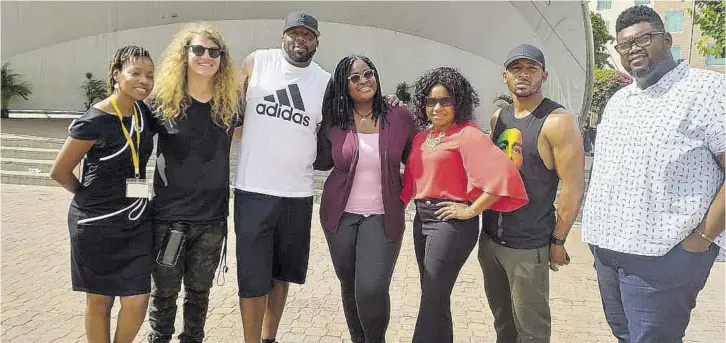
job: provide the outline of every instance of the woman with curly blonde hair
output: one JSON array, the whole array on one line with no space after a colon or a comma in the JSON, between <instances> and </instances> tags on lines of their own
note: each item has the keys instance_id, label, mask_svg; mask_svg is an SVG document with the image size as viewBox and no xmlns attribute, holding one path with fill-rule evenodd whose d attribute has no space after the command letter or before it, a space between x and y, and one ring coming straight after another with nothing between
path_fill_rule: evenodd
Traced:
<instances>
[{"instance_id":1,"label":"woman with curly blonde hair","mask_svg":"<svg viewBox=\"0 0 726 343\"><path fill-rule=\"evenodd\" d=\"M228 127L233 116L239 114L239 107L240 95L237 84L234 62L229 56L229 51L218 30L212 26L205 24L192 24L185 27L175 35L174 39L162 54L162 63L156 75L158 86L151 96L156 112L164 119L173 121L178 118L191 103L189 96L190 87L199 88L209 86L208 90L211 100L212 109L211 116L218 123ZM202 40L206 40L214 45L209 52L209 59L217 63L200 68L205 50L203 44L197 44ZM195 61L191 61L194 56L198 57ZM191 74L188 67L192 67Z\"/></svg>"},{"instance_id":2,"label":"woman with curly blonde hair","mask_svg":"<svg viewBox=\"0 0 726 343\"><path fill-rule=\"evenodd\" d=\"M216 269L220 262L227 230L229 187L229 158L231 142L235 127L241 125L241 99L236 80L236 73L226 45L217 29L206 24L191 24L181 29L163 53L156 77L157 86L151 96L151 104L163 128L159 134L154 189L155 197L152 203L154 218L154 245L157 252L152 272L153 283L149 316L151 329L148 342L169 342L174 332L174 321L177 311L176 300L184 279L185 292L183 332L179 336L180 342L202 342L210 290Z\"/></svg>"}]
</instances>

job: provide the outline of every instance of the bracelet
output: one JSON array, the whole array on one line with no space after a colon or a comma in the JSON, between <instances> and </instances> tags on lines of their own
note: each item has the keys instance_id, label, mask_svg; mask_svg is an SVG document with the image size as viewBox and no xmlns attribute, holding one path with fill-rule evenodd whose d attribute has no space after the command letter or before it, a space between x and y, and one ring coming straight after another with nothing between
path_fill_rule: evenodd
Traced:
<instances>
[{"instance_id":1,"label":"bracelet","mask_svg":"<svg viewBox=\"0 0 726 343\"><path fill-rule=\"evenodd\" d=\"M561 245L565 244L566 238L561 239L554 235L554 232L550 237L550 243L553 244L557 245Z\"/></svg>"},{"instance_id":2,"label":"bracelet","mask_svg":"<svg viewBox=\"0 0 726 343\"><path fill-rule=\"evenodd\" d=\"M696 233L703 239L710 243L713 243L713 239L712 239L702 231L698 230L696 230Z\"/></svg>"}]
</instances>

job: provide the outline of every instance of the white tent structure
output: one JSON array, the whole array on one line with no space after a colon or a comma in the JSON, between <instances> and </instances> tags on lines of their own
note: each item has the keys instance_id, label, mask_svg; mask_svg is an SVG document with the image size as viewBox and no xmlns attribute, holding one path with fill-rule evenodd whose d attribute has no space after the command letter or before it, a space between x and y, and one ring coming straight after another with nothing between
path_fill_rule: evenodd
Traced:
<instances>
[{"instance_id":1,"label":"white tent structure","mask_svg":"<svg viewBox=\"0 0 726 343\"><path fill-rule=\"evenodd\" d=\"M206 21L219 27L237 63L253 49L279 47L284 16L291 11L306 10L316 15L320 22L320 45L315 61L331 72L340 58L353 52L369 56L379 68L384 93L392 93L399 82L411 83L426 69L443 65L458 66L475 86L483 101L476 113L481 124L496 107L492 101L497 95L509 93L501 80L502 63L511 48L521 43L529 43L540 47L545 53L549 78L545 85L546 95L566 106L573 114L580 115L589 108L593 65L592 42L587 3L582 1L383 2L349 1L322 2L280 1L241 2L229 1L123 2L119 1L75 2L27 2L1 1L1 55L3 62L9 61L13 69L35 85L32 100L12 102L11 109L44 109L77 110L83 108L84 99L79 87L87 71L104 80L108 60L116 49L129 43L145 46L156 59L182 24L195 21Z\"/></svg>"}]
</instances>

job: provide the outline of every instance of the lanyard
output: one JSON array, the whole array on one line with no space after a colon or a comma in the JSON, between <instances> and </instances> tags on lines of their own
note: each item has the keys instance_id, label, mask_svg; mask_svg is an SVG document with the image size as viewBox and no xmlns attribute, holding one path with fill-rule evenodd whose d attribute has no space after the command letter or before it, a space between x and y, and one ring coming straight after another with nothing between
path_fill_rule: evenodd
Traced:
<instances>
[{"instance_id":1,"label":"lanyard","mask_svg":"<svg viewBox=\"0 0 726 343\"><path fill-rule=\"evenodd\" d=\"M110 101L120 121L120 124L126 139L129 145L131 152L132 161L134 166L135 178L140 178L139 155L136 147L134 146L132 138L128 131L123 124L123 117L118 107L114 98L112 97ZM136 146L140 148L140 129L136 129ZM138 127L140 124L138 114L135 106L133 106L134 114L134 118Z\"/></svg>"}]
</instances>

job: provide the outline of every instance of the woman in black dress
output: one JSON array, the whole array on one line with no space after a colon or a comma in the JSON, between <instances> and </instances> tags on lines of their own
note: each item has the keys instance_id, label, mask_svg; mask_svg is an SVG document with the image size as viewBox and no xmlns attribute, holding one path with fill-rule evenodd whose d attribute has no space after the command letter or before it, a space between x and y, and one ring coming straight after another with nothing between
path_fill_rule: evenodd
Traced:
<instances>
[{"instance_id":1,"label":"woman in black dress","mask_svg":"<svg viewBox=\"0 0 726 343\"><path fill-rule=\"evenodd\" d=\"M148 51L138 46L127 46L118 50L110 62L108 74L109 97L97 103L69 126L69 136L52 166L51 177L75 195L70 206L68 217L71 246L71 273L73 290L87 293L85 328L88 342L111 342L110 328L110 313L115 297L120 297L121 306L113 343L124 343L133 341L145 317L149 296L153 238L148 214L149 186L145 181L145 168L153 148L154 121L150 111L142 101L152 91L154 66ZM77 179L72 170L81 162L81 180Z\"/></svg>"}]
</instances>

